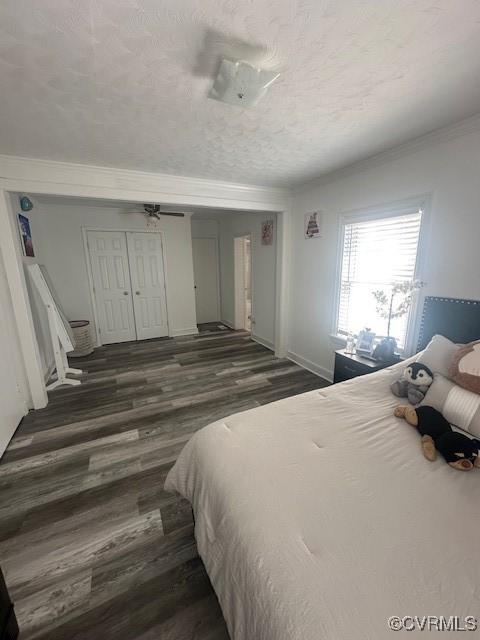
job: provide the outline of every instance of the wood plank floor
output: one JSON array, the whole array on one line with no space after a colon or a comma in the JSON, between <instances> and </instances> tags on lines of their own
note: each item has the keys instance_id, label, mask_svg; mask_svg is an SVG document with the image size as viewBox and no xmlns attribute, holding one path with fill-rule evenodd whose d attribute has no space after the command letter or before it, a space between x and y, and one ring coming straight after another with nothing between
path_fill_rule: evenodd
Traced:
<instances>
[{"instance_id":1,"label":"wood plank floor","mask_svg":"<svg viewBox=\"0 0 480 640\"><path fill-rule=\"evenodd\" d=\"M164 478L186 441L194 431L223 416L326 385L324 381L286 360L277 359L269 350L251 340L246 333L222 329L215 323L201 327L200 335L105 346L74 363L86 371L81 387L59 389L51 393L49 407L26 416L0 463L0 561L17 612L22 640L37 638L43 640L227 640L228 636L219 606L195 547L191 511L187 502L163 491Z\"/></svg>"}]
</instances>

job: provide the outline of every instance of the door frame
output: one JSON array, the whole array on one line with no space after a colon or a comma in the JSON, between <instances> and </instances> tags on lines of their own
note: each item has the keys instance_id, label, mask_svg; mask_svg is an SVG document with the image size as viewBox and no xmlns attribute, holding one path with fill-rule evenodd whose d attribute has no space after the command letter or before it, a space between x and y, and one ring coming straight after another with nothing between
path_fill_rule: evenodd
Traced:
<instances>
[{"instance_id":1,"label":"door frame","mask_svg":"<svg viewBox=\"0 0 480 640\"><path fill-rule=\"evenodd\" d=\"M233 264L234 286L234 328L238 330L237 323L237 305L238 301L237 292L237 271L235 247L235 242L237 239L249 237L250 239L250 276L251 306L251 310L250 314L251 318L255 318L254 311L254 280L253 275L254 271L253 256L253 241L252 232L247 233L238 233L233 235ZM253 328L254 323L251 319L250 332L251 336L254 333Z\"/></svg>"},{"instance_id":2,"label":"door frame","mask_svg":"<svg viewBox=\"0 0 480 640\"><path fill-rule=\"evenodd\" d=\"M22 419L28 412L25 383L25 374L18 329L15 325L15 318L13 310L8 304L8 300L11 296L2 252L0 246L0 302L3 306L0 310L0 325L4 323L5 335L1 337L5 343L7 354L12 356L11 367L7 374L8 383L12 382L12 388L5 389L7 404L11 400L13 407L9 406L7 418L4 423L0 424L0 460L9 445ZM10 347L10 354L7 353Z\"/></svg>"},{"instance_id":3,"label":"door frame","mask_svg":"<svg viewBox=\"0 0 480 640\"><path fill-rule=\"evenodd\" d=\"M94 283L90 252L88 245L88 232L95 232L132 233L145 233L149 234L153 233L160 234L162 249L162 259L164 274L167 317L167 322L169 329L169 337L170 335L170 326L168 308L168 299L169 293L167 269L165 233L163 230L151 229L153 230L98 228L97 227L81 226L85 260L87 269L88 282L90 298L90 302L92 309L95 326L96 346L103 346L100 330L94 288Z\"/></svg>"},{"instance_id":4,"label":"door frame","mask_svg":"<svg viewBox=\"0 0 480 640\"><path fill-rule=\"evenodd\" d=\"M201 240L206 239L213 240L215 245L216 262L217 278L217 315L218 321L221 321L221 312L222 306L221 302L220 263L220 255L219 236L209 235L204 236L192 238L192 254L193 252L193 242L196 240ZM194 283L195 281L195 268L194 270Z\"/></svg>"}]
</instances>

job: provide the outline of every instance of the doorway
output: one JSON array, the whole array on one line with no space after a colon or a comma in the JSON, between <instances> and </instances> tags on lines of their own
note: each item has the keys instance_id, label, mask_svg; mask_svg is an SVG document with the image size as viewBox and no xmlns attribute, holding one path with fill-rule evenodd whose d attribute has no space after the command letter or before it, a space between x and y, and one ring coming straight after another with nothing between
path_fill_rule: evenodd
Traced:
<instances>
[{"instance_id":1,"label":"doorway","mask_svg":"<svg viewBox=\"0 0 480 640\"><path fill-rule=\"evenodd\" d=\"M234 238L234 276L235 298L235 329L242 329L250 332L252 323L252 277L251 236L248 234Z\"/></svg>"},{"instance_id":2,"label":"doorway","mask_svg":"<svg viewBox=\"0 0 480 640\"><path fill-rule=\"evenodd\" d=\"M219 270L217 244L218 242L216 237L192 238L195 295L197 324L220 321L219 279L218 274Z\"/></svg>"},{"instance_id":3,"label":"doorway","mask_svg":"<svg viewBox=\"0 0 480 640\"><path fill-rule=\"evenodd\" d=\"M162 234L153 232L93 231L87 231L87 240L92 276L94 297L98 327L102 344L107 344L168 336L168 328Z\"/></svg>"}]
</instances>

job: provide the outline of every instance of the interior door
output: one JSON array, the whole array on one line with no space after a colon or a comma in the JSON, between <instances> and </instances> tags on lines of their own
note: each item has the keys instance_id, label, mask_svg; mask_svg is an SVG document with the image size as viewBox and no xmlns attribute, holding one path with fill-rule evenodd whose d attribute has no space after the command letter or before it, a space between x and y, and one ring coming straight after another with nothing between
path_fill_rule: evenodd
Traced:
<instances>
[{"instance_id":1,"label":"interior door","mask_svg":"<svg viewBox=\"0 0 480 640\"><path fill-rule=\"evenodd\" d=\"M0 458L3 453L23 416L26 412L26 404L21 389L19 380L21 363L20 347L15 325L11 300L1 254L0 256L0 389Z\"/></svg>"},{"instance_id":2,"label":"interior door","mask_svg":"<svg viewBox=\"0 0 480 640\"><path fill-rule=\"evenodd\" d=\"M202 323L219 321L218 265L217 244L216 238L196 238L192 240L196 307L197 323Z\"/></svg>"},{"instance_id":3,"label":"interior door","mask_svg":"<svg viewBox=\"0 0 480 640\"><path fill-rule=\"evenodd\" d=\"M251 331L252 303L252 268L251 245L251 238L249 235L244 237L244 258L245 280L244 284L245 288L245 306L244 313L245 311L244 326L247 331Z\"/></svg>"},{"instance_id":4,"label":"interior door","mask_svg":"<svg viewBox=\"0 0 480 640\"><path fill-rule=\"evenodd\" d=\"M103 344L115 343L136 340L136 336L126 237L124 232L107 231L109 232L92 231L88 233L88 245L91 263L98 320L101 338Z\"/></svg>"},{"instance_id":5,"label":"interior door","mask_svg":"<svg viewBox=\"0 0 480 640\"><path fill-rule=\"evenodd\" d=\"M162 237L161 233L143 232L127 232L127 238L135 319L137 340L169 336L168 326L163 256Z\"/></svg>"},{"instance_id":6,"label":"interior door","mask_svg":"<svg viewBox=\"0 0 480 640\"><path fill-rule=\"evenodd\" d=\"M252 300L252 275L251 252L251 239L249 235L234 237L234 281L235 303L235 329L243 329L251 332Z\"/></svg>"}]
</instances>

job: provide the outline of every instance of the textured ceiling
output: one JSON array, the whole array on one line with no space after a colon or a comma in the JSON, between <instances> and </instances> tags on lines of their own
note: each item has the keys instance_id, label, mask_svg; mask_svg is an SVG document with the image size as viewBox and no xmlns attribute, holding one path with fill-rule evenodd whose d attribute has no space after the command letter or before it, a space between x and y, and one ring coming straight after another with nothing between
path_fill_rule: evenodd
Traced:
<instances>
[{"instance_id":1,"label":"textured ceiling","mask_svg":"<svg viewBox=\"0 0 480 640\"><path fill-rule=\"evenodd\" d=\"M480 111L480 1L474 0L0 0L0 153L268 185L287 186L302 182ZM221 55L238 57L282 72L258 107L248 110L206 99Z\"/></svg>"}]
</instances>

